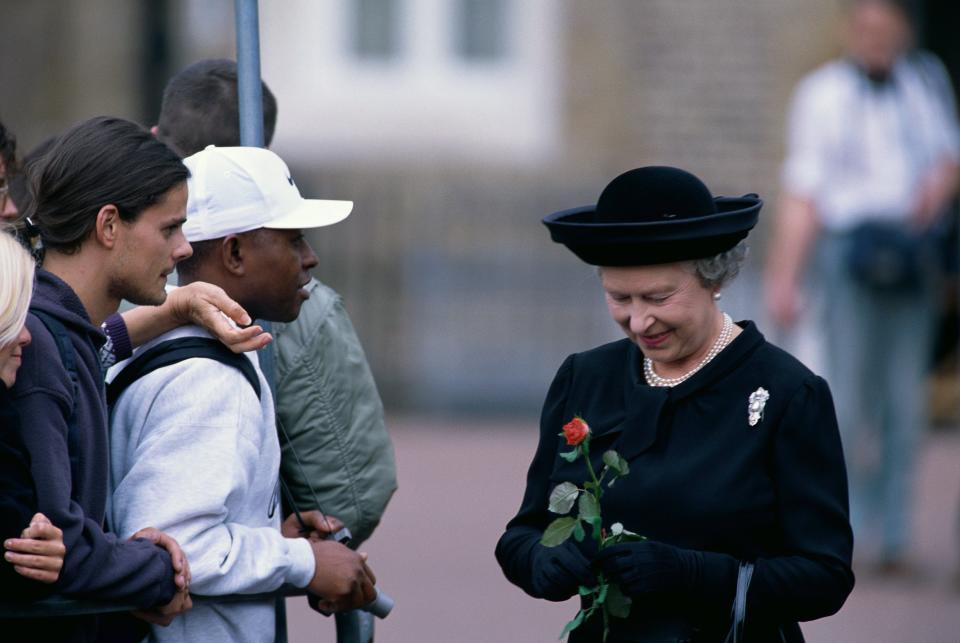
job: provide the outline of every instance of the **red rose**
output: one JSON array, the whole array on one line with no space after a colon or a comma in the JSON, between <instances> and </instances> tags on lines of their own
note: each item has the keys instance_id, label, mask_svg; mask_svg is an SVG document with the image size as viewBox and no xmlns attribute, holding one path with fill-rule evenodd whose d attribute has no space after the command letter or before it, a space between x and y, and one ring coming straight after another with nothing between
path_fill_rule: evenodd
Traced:
<instances>
[{"instance_id":1,"label":"red rose","mask_svg":"<svg viewBox=\"0 0 960 643\"><path fill-rule=\"evenodd\" d=\"M563 433L567 441L567 445L576 446L582 443L590 432L590 428L583 419L578 416L563 426Z\"/></svg>"}]
</instances>

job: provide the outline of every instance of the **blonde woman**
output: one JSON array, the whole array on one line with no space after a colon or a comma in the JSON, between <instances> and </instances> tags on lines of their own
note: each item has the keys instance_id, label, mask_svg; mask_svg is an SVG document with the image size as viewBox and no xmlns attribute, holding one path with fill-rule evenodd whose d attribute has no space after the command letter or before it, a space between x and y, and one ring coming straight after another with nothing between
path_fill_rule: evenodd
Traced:
<instances>
[{"instance_id":1,"label":"blonde woman","mask_svg":"<svg viewBox=\"0 0 960 643\"><path fill-rule=\"evenodd\" d=\"M0 525L4 539L4 561L0 566L0 594L5 598L34 598L50 591L49 586L58 579L65 555L62 532L41 513L35 513L36 500L29 459L22 441L20 419L9 399L9 388L13 386L21 360L22 350L32 339L25 322L33 285L34 265L32 258L5 229L0 228Z\"/></svg>"}]
</instances>

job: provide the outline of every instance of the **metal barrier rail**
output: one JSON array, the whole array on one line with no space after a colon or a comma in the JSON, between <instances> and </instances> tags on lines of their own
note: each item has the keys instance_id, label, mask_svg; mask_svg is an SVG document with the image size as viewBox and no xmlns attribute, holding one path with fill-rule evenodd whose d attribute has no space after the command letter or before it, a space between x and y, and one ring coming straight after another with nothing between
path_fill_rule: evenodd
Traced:
<instances>
[{"instance_id":1,"label":"metal barrier rail","mask_svg":"<svg viewBox=\"0 0 960 643\"><path fill-rule=\"evenodd\" d=\"M0 603L0 619L35 618L51 618L131 611L141 609L135 605L71 598L58 595L54 595L41 600L21 603ZM190 595L195 605L201 605L207 603L233 603L272 600L278 597L306 596L306 589L285 585L273 592L253 594L238 594L219 596Z\"/></svg>"}]
</instances>

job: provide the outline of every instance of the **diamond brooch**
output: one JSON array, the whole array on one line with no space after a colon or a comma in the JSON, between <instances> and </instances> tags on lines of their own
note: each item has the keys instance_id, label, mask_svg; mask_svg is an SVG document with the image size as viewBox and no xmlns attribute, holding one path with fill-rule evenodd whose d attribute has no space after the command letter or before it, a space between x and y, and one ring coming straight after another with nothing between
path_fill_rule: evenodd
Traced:
<instances>
[{"instance_id":1,"label":"diamond brooch","mask_svg":"<svg viewBox=\"0 0 960 643\"><path fill-rule=\"evenodd\" d=\"M751 427L756 426L762 419L765 406L770 397L769 391L761 387L749 395L748 402L748 422Z\"/></svg>"}]
</instances>

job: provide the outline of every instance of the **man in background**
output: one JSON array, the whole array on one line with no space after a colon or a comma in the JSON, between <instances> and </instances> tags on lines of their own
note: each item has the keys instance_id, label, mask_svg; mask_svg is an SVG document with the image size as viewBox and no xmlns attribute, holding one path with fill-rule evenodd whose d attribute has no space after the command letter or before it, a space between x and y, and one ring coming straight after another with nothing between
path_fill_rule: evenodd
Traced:
<instances>
[{"instance_id":1,"label":"man in background","mask_svg":"<svg viewBox=\"0 0 960 643\"><path fill-rule=\"evenodd\" d=\"M935 232L957 191L960 145L952 89L941 62L928 52L911 52L912 26L906 7L898 0L856 0L850 9L845 58L830 62L801 80L791 105L787 155L783 170L783 196L768 264L766 296L769 313L780 326L791 326L801 311L800 281L814 251L825 312L824 337L830 386L834 393L850 479L852 524L865 549L875 552L881 572L904 571L917 444L926 425L924 393L938 295Z\"/></svg>"},{"instance_id":2,"label":"man in background","mask_svg":"<svg viewBox=\"0 0 960 643\"><path fill-rule=\"evenodd\" d=\"M17 169L16 160L16 137L0 122L0 220L12 221L18 216L18 210L10 194L10 182Z\"/></svg>"},{"instance_id":3,"label":"man in background","mask_svg":"<svg viewBox=\"0 0 960 643\"><path fill-rule=\"evenodd\" d=\"M339 517L352 531L354 548L367 539L379 522L397 485L393 449L384 422L382 403L358 338L338 293L314 278L305 288L310 295L295 322L274 326L275 335L278 426L283 454L281 471L299 509L319 509ZM219 59L197 61L174 76L166 87L158 125L153 130L156 136L183 156L196 153L212 143L219 146L240 144L236 62ZM262 84L265 144L269 147L275 130L278 103L266 83Z\"/></svg>"},{"instance_id":4,"label":"man in background","mask_svg":"<svg viewBox=\"0 0 960 643\"><path fill-rule=\"evenodd\" d=\"M340 295L314 277L304 288L309 295L295 322L274 324L277 427L282 451L281 478L289 491L288 510L319 510L339 517L352 532L351 547L356 548L372 534L397 486L393 446L385 426L383 406L363 350ZM171 79L165 89L158 123L151 131L182 156L193 155L212 143L219 146L240 146L240 134L237 65L233 60L209 59L190 64ZM266 83L261 83L265 146L269 147L274 134L278 109L276 99ZM337 615L338 630L372 633L372 616L359 611Z\"/></svg>"}]
</instances>

